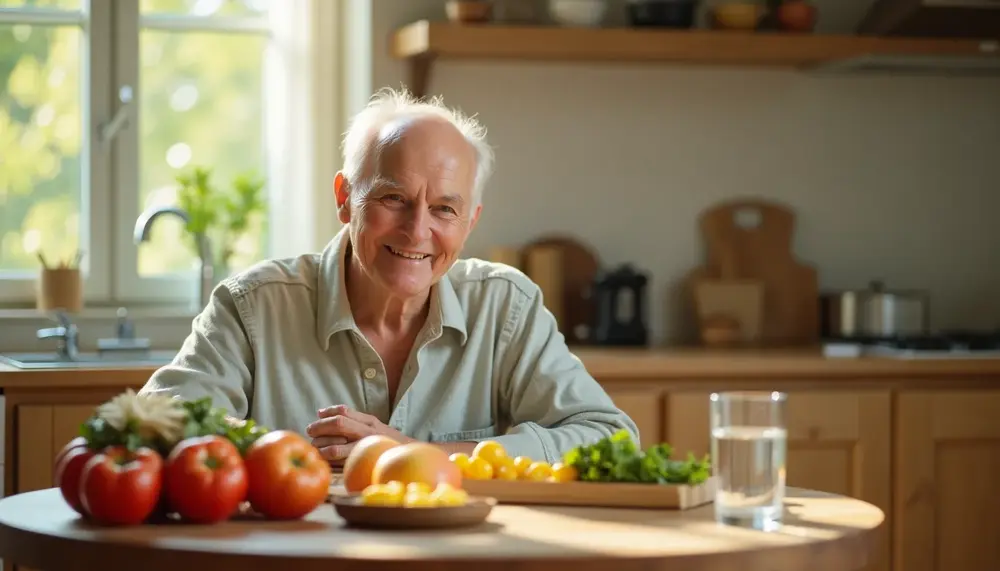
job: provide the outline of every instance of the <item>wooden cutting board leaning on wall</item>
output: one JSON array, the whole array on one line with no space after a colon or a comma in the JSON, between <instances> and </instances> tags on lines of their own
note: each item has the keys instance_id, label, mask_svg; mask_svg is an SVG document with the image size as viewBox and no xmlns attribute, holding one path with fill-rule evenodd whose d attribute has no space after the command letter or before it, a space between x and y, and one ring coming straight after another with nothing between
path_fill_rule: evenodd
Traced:
<instances>
[{"instance_id":1,"label":"wooden cutting board leaning on wall","mask_svg":"<svg viewBox=\"0 0 1000 571\"><path fill-rule=\"evenodd\" d=\"M798 345L814 343L819 340L818 278L815 268L796 259L792 250L795 216L791 209L778 203L756 199L740 199L719 204L705 211L700 217L699 227L707 252L707 264L692 273L692 286L706 279L719 279L722 275L722 267L726 263L728 279L757 281L763 286L763 305L760 321L760 343L766 345Z\"/></svg>"}]
</instances>

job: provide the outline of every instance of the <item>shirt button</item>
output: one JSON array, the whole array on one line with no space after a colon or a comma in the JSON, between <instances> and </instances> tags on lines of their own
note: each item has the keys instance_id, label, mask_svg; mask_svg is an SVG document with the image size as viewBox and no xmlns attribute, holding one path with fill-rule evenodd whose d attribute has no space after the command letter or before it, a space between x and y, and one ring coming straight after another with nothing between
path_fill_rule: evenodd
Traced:
<instances>
[{"instance_id":1,"label":"shirt button","mask_svg":"<svg viewBox=\"0 0 1000 571\"><path fill-rule=\"evenodd\" d=\"M371 379L375 377L377 373L375 369L373 368L366 368L363 373L365 378L370 380Z\"/></svg>"}]
</instances>

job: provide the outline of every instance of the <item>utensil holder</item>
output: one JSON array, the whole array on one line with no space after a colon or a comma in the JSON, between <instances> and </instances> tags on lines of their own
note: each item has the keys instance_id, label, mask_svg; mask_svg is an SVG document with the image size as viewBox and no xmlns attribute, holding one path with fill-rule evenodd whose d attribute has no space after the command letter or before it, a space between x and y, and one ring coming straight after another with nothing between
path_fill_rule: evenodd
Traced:
<instances>
[{"instance_id":1,"label":"utensil holder","mask_svg":"<svg viewBox=\"0 0 1000 571\"><path fill-rule=\"evenodd\" d=\"M83 307L82 280L80 269L76 268L46 268L41 270L37 286L37 292L36 305L38 310L45 312L59 309L68 312L79 312Z\"/></svg>"}]
</instances>

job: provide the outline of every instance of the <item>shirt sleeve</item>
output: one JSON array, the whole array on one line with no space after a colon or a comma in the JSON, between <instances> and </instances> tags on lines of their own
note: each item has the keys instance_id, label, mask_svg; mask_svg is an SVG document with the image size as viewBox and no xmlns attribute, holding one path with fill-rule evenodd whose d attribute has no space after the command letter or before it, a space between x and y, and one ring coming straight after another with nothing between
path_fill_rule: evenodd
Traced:
<instances>
[{"instance_id":1,"label":"shirt sleeve","mask_svg":"<svg viewBox=\"0 0 1000 571\"><path fill-rule=\"evenodd\" d=\"M591 444L622 429L627 430L638 445L639 439L637 426L631 418L615 406L611 398L585 368L583 364L569 349L553 315L544 305L541 292L537 289L534 295L524 295L521 310L512 315L513 327L505 328L502 335L509 338L502 361L500 387L500 409L509 416L511 429L504 435L493 438L503 445L510 455L522 455L552 463L560 461L565 453L579 445Z\"/></svg>"},{"instance_id":2,"label":"shirt sleeve","mask_svg":"<svg viewBox=\"0 0 1000 571\"><path fill-rule=\"evenodd\" d=\"M234 417L243 419L247 418L253 387L253 356L249 333L244 324L231 291L225 282L214 289L206 308L193 320L192 330L172 362L154 372L138 394L165 394L188 400L196 400L211 396L213 406L225 409Z\"/></svg>"}]
</instances>

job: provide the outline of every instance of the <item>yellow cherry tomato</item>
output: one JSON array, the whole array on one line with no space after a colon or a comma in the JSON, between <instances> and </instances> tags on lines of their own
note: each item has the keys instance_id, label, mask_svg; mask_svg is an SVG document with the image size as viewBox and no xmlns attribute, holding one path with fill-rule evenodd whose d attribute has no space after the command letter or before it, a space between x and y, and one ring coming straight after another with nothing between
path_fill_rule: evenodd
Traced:
<instances>
[{"instance_id":1,"label":"yellow cherry tomato","mask_svg":"<svg viewBox=\"0 0 1000 571\"><path fill-rule=\"evenodd\" d=\"M463 474L464 477L474 480L488 480L493 478L493 466L486 460L481 457L472 457L469 462L469 464Z\"/></svg>"},{"instance_id":2,"label":"yellow cherry tomato","mask_svg":"<svg viewBox=\"0 0 1000 571\"><path fill-rule=\"evenodd\" d=\"M533 461L530 457L522 456L517 456L514 460L514 466L517 473L519 477L523 477L524 474Z\"/></svg>"},{"instance_id":3,"label":"yellow cherry tomato","mask_svg":"<svg viewBox=\"0 0 1000 571\"><path fill-rule=\"evenodd\" d=\"M460 453L456 452L449 456L449 460L458 467L463 474L464 474L468 466L470 461L470 457L464 453Z\"/></svg>"},{"instance_id":4,"label":"yellow cherry tomato","mask_svg":"<svg viewBox=\"0 0 1000 571\"><path fill-rule=\"evenodd\" d=\"M545 481L552 473L552 467L546 462L534 461L527 469L524 474L524 479L532 481Z\"/></svg>"},{"instance_id":5,"label":"yellow cherry tomato","mask_svg":"<svg viewBox=\"0 0 1000 571\"><path fill-rule=\"evenodd\" d=\"M512 481L518 479L518 474L513 464L501 464L494 472L494 478L501 480Z\"/></svg>"},{"instance_id":6,"label":"yellow cherry tomato","mask_svg":"<svg viewBox=\"0 0 1000 571\"><path fill-rule=\"evenodd\" d=\"M552 465L552 472L550 479L555 482L570 482L578 479L578 471L574 466L561 463L556 463Z\"/></svg>"},{"instance_id":7,"label":"yellow cherry tomato","mask_svg":"<svg viewBox=\"0 0 1000 571\"><path fill-rule=\"evenodd\" d=\"M474 449L472 454L473 458L477 457L482 458L494 466L497 466L507 455L505 450L499 442L487 440L478 443Z\"/></svg>"}]
</instances>

